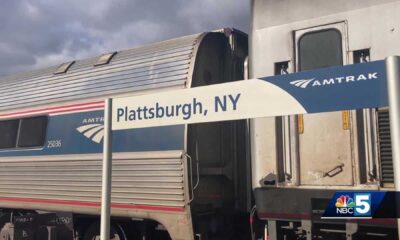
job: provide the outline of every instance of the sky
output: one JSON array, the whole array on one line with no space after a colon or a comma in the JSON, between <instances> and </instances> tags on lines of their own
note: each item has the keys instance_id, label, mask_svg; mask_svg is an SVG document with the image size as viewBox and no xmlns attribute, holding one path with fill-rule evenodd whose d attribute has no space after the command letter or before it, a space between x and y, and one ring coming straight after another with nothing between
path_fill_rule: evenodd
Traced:
<instances>
[{"instance_id":1,"label":"sky","mask_svg":"<svg viewBox=\"0 0 400 240\"><path fill-rule=\"evenodd\" d=\"M67 61L81 59L112 51L136 47L146 44L186 35L228 27L234 27L243 31L248 32L250 20L250 0L61 0L1 0L0 11L0 76L37 69L48 66L53 66Z\"/></svg>"}]
</instances>

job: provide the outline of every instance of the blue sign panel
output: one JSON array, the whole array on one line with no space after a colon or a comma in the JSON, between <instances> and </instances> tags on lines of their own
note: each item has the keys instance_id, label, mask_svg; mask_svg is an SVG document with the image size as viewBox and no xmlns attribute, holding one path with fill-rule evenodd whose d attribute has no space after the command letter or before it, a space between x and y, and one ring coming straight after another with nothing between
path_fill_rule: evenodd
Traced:
<instances>
[{"instance_id":1,"label":"blue sign panel","mask_svg":"<svg viewBox=\"0 0 400 240\"><path fill-rule=\"evenodd\" d=\"M307 113L311 113L343 110L378 107L388 106L387 88L385 62L383 60L373 62L343 66L327 68L318 70L306 71L292 74L261 78L261 79L273 84L284 90L293 97L303 106Z\"/></svg>"}]
</instances>

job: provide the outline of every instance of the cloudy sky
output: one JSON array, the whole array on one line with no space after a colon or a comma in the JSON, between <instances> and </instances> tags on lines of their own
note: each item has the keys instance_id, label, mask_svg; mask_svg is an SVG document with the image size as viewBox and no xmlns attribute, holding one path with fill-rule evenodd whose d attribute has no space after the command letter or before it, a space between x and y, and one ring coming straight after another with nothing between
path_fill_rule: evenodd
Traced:
<instances>
[{"instance_id":1,"label":"cloudy sky","mask_svg":"<svg viewBox=\"0 0 400 240\"><path fill-rule=\"evenodd\" d=\"M55 65L69 60L85 58L113 50L120 50L179 36L226 27L234 27L247 32L249 21L249 0L63 0L2 0L0 10L0 76L42 67Z\"/></svg>"}]
</instances>

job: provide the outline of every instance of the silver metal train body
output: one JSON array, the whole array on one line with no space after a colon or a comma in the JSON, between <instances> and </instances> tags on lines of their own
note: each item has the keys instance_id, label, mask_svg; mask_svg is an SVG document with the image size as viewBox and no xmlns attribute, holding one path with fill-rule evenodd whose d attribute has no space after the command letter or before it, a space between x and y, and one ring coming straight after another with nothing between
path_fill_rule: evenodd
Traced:
<instances>
[{"instance_id":1,"label":"silver metal train body","mask_svg":"<svg viewBox=\"0 0 400 240\"><path fill-rule=\"evenodd\" d=\"M0 78L0 189L1 225L3 236L7 236L9 227L2 228L9 221L10 213L23 215L27 212L14 210L23 209L74 213L79 239L92 239L95 235L100 204L104 98L116 97L187 88L243 79L243 63L247 54L247 35L231 28L218 31L187 36L134 49L106 54L96 58L66 63L59 66L7 77ZM123 228L126 219L136 219L138 223L151 220L166 229L172 239L194 239L194 233L209 231L210 220L215 218L217 211L240 212L247 208L250 192L250 179L237 171L249 161L245 152L245 141L246 121L238 121L187 126L170 126L115 132L113 148L112 214L114 230L120 239L135 239L126 235L135 225ZM196 218L199 214L202 219L198 225Z\"/></svg>"},{"instance_id":2,"label":"silver metal train body","mask_svg":"<svg viewBox=\"0 0 400 240\"><path fill-rule=\"evenodd\" d=\"M395 228L396 220L388 219L357 222L336 222L320 220L320 215L335 190L368 190L393 189L393 173L388 114L387 109L365 109L359 110L271 118L251 119L252 184L259 217L267 221L272 239L280 239L300 229L308 239L335 233L353 239L357 233L373 234L391 239L390 231L382 229L376 230L371 229L361 230L366 226ZM252 5L252 23L250 37L250 78L254 78L333 66L350 64L383 59L391 55L400 55L400 17L398 13L400 9L400 1L392 0L343 0L336 1L298 0L253 0Z\"/></svg>"}]
</instances>

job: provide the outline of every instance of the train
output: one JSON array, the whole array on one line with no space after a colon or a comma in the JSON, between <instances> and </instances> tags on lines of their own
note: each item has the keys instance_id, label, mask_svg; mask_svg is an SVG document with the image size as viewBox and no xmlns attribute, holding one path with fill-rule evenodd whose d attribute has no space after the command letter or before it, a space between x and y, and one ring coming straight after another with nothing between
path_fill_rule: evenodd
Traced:
<instances>
[{"instance_id":1,"label":"train","mask_svg":"<svg viewBox=\"0 0 400 240\"><path fill-rule=\"evenodd\" d=\"M252 183L258 217L268 222L269 234L275 239L291 238L295 235L304 235L304 239L361 239L376 238L397 239L396 233L397 223L395 219L350 220L339 222L322 220L321 216L334 192L342 190L394 190L393 169L389 125L389 113L387 108L378 108L280 117L276 118L262 118L250 120ZM400 8L399 1L294 1L256 1L252 5L252 25L250 33L249 68L250 78L254 78L350 64L357 64L384 59L390 55L400 55L400 49L395 42L400 38L398 29L400 21L395 11Z\"/></svg>"},{"instance_id":2,"label":"train","mask_svg":"<svg viewBox=\"0 0 400 240\"><path fill-rule=\"evenodd\" d=\"M55 66L0 78L0 239L5 240L91 240L99 237L102 157L104 132L104 99L148 94L203 86L350 64L360 64L400 54L400 29L400 0L340 0L334 1L308 0L251 0L250 35L234 28L228 28L181 37L127 50L111 52L88 59L71 61ZM395 190L389 126L389 112L387 108L373 108L324 113L157 127L116 131L113 135L111 214L110 240L142 239L205 240L219 239L252 240L308 239L397 239L397 219L330 220L320 218L335 191L356 190Z\"/></svg>"}]
</instances>

